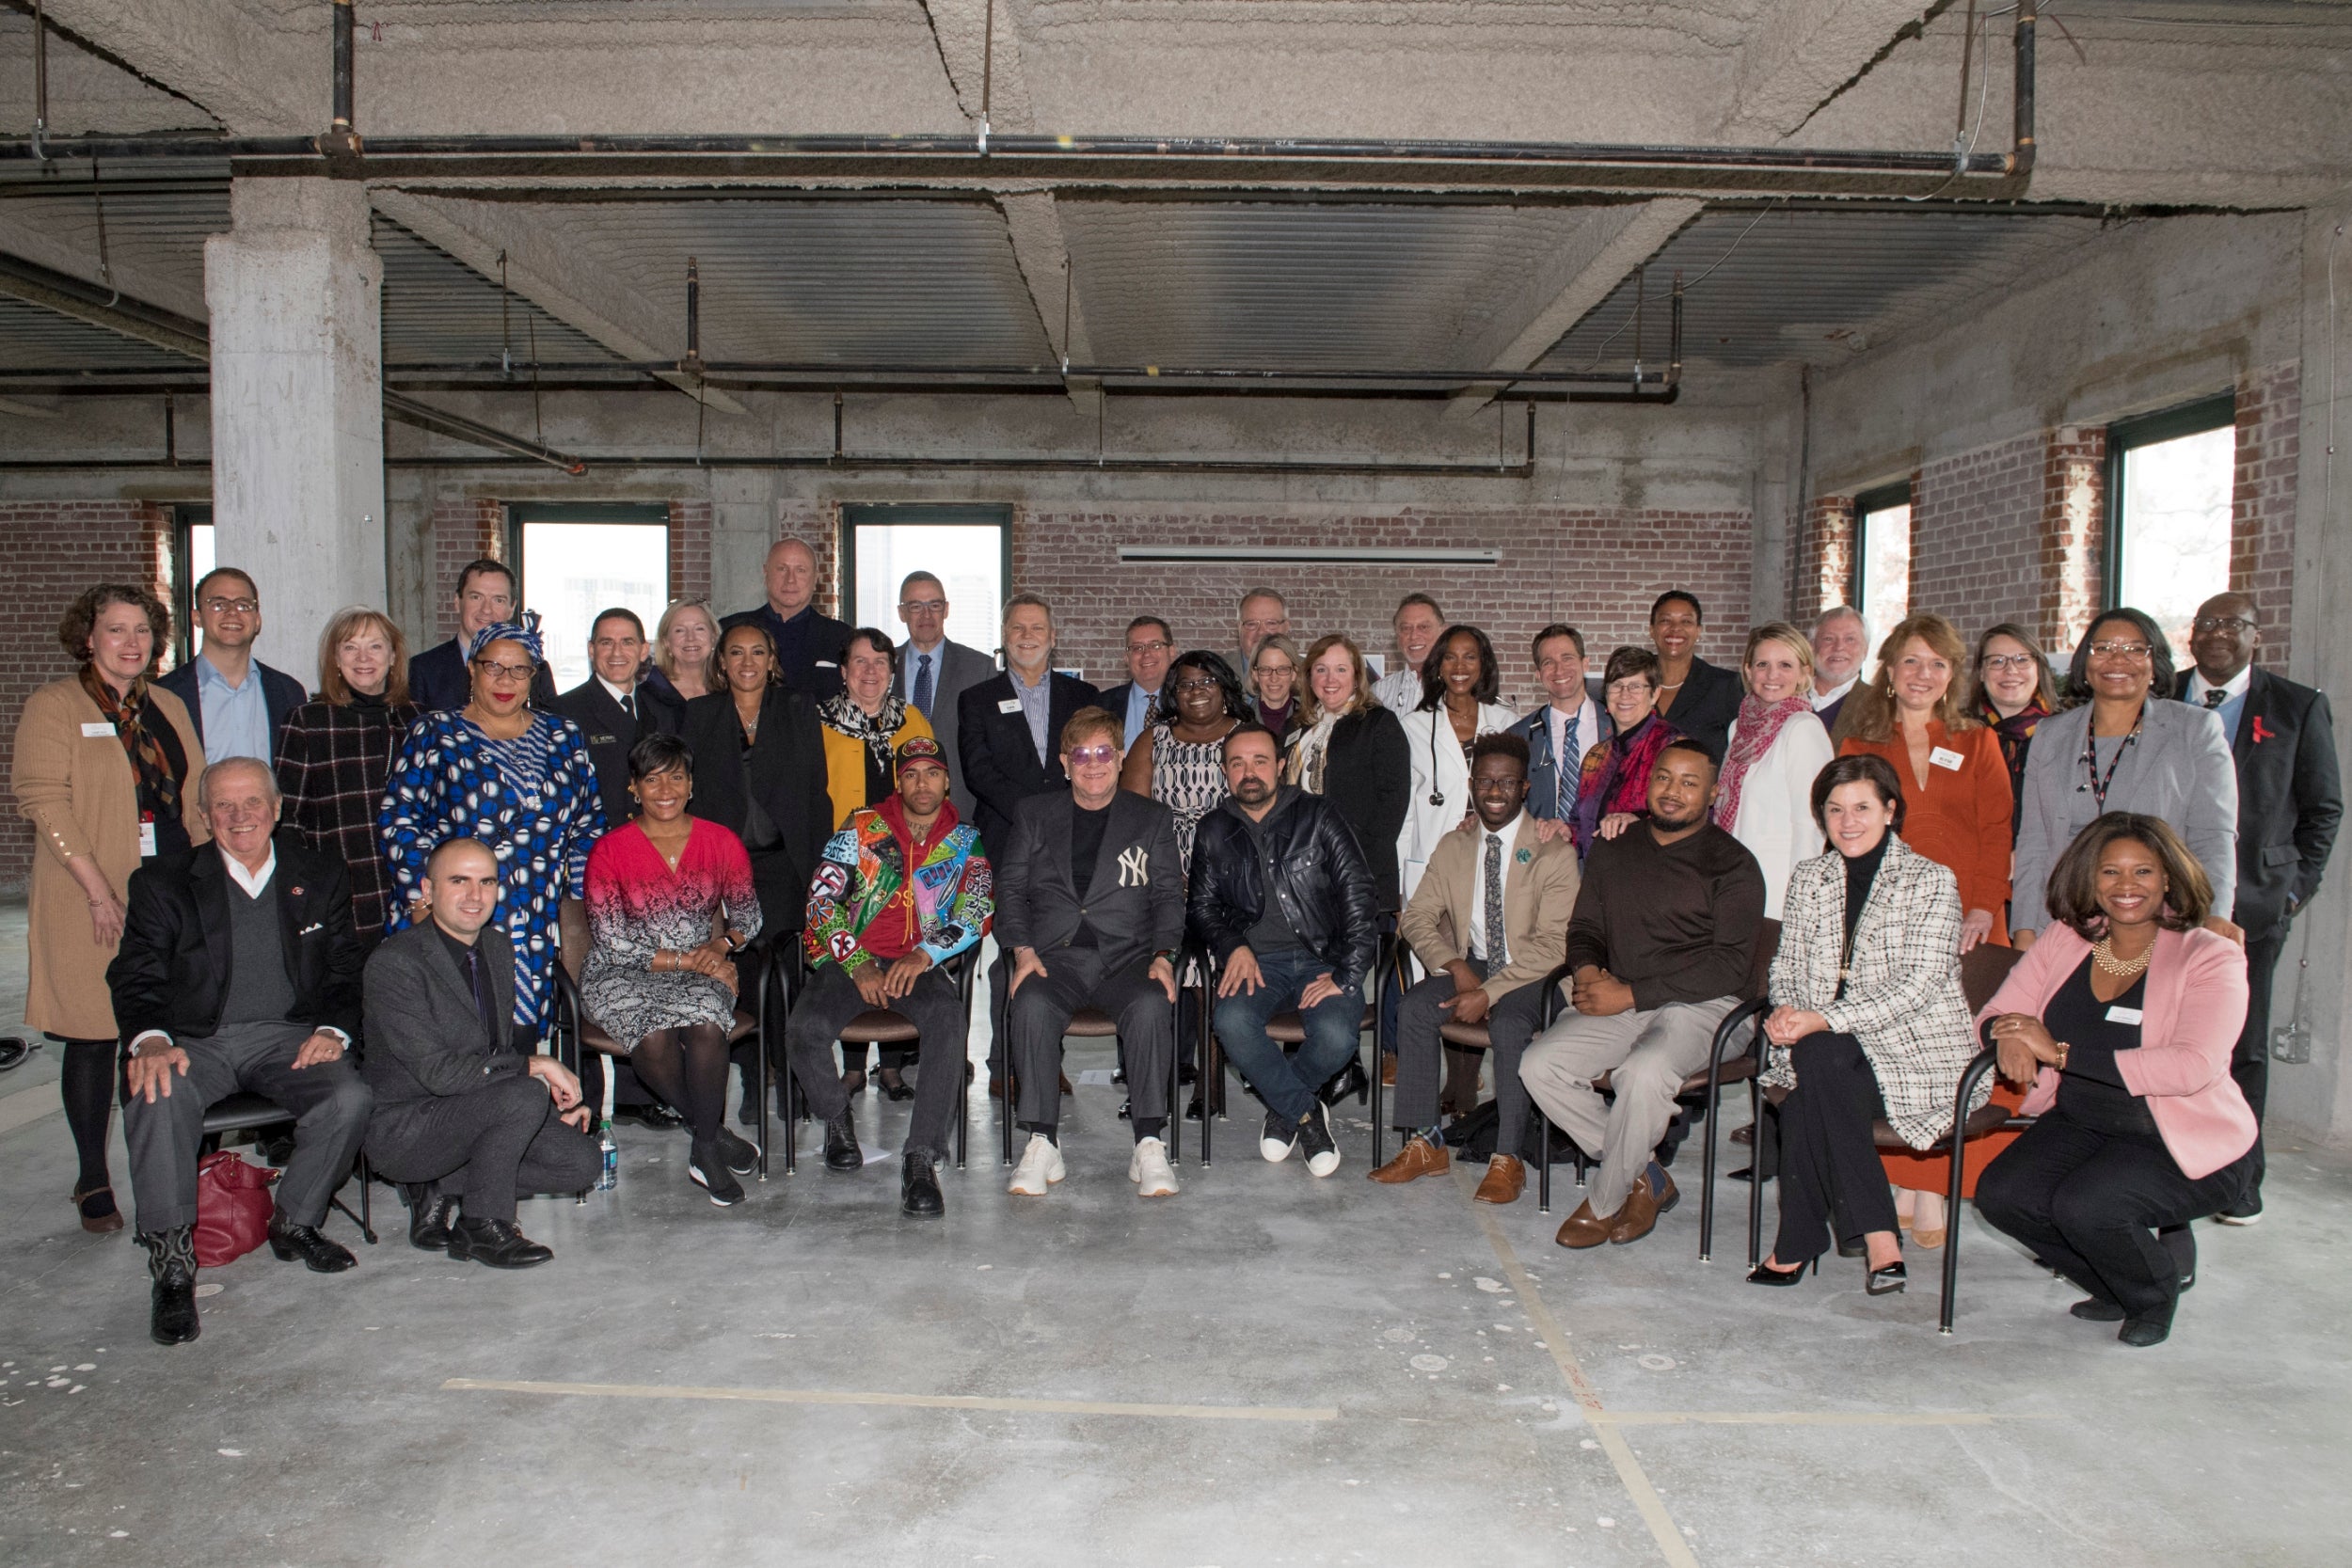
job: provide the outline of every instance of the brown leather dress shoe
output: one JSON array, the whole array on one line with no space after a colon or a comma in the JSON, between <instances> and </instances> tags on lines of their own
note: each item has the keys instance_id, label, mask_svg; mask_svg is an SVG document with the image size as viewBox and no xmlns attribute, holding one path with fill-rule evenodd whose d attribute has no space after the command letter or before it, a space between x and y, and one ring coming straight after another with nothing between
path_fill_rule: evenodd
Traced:
<instances>
[{"instance_id":1,"label":"brown leather dress shoe","mask_svg":"<svg viewBox=\"0 0 2352 1568\"><path fill-rule=\"evenodd\" d=\"M1397 1155L1384 1164L1367 1173L1370 1180L1386 1184L1402 1184L1422 1177L1441 1174L1449 1169L1452 1162L1449 1150L1441 1146L1434 1146L1425 1138L1417 1134L1407 1138Z\"/></svg>"},{"instance_id":2,"label":"brown leather dress shoe","mask_svg":"<svg viewBox=\"0 0 2352 1568\"><path fill-rule=\"evenodd\" d=\"M1525 1171L1523 1162L1517 1157L1498 1154L1490 1158L1486 1175L1473 1195L1475 1201L1502 1205L1516 1202L1525 1189Z\"/></svg>"},{"instance_id":3,"label":"brown leather dress shoe","mask_svg":"<svg viewBox=\"0 0 2352 1568\"><path fill-rule=\"evenodd\" d=\"M1609 1240L1614 1216L1604 1218L1594 1214L1589 1200L1581 1203L1575 1212L1560 1227L1555 1238L1557 1244L1573 1249L1585 1249L1602 1244Z\"/></svg>"},{"instance_id":4,"label":"brown leather dress shoe","mask_svg":"<svg viewBox=\"0 0 2352 1568\"><path fill-rule=\"evenodd\" d=\"M1385 1087L1392 1087L1396 1085L1397 1068L1397 1057L1392 1053L1384 1053L1381 1058L1381 1074L1380 1083Z\"/></svg>"},{"instance_id":5,"label":"brown leather dress shoe","mask_svg":"<svg viewBox=\"0 0 2352 1568\"><path fill-rule=\"evenodd\" d=\"M1678 1193L1670 1175L1661 1172L1663 1188L1653 1192L1647 1171L1636 1181L1609 1232L1609 1241L1617 1243L1629 1243L1644 1239L1654 1227L1658 1217L1678 1201Z\"/></svg>"}]
</instances>

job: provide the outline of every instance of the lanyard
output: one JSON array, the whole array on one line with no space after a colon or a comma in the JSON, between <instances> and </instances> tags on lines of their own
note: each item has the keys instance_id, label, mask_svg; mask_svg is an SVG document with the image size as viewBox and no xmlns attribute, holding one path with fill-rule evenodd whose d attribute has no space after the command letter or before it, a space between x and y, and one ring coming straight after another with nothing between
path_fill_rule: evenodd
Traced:
<instances>
[{"instance_id":1,"label":"lanyard","mask_svg":"<svg viewBox=\"0 0 2352 1568\"><path fill-rule=\"evenodd\" d=\"M2093 795L2098 811L2104 816L2108 793L2114 775L2125 753L2135 747L2144 722L2144 708L2133 728L2123 738L2103 776L2097 768L2095 753L2095 725L2086 724L2086 742L2082 759L2087 784L2078 785L2078 789L2087 787Z\"/></svg>"}]
</instances>

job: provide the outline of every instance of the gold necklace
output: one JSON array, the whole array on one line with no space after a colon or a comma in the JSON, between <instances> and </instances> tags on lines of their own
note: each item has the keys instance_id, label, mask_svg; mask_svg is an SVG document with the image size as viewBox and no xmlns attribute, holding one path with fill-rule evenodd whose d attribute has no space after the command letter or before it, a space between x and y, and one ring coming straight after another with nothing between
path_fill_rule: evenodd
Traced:
<instances>
[{"instance_id":1,"label":"gold necklace","mask_svg":"<svg viewBox=\"0 0 2352 1568\"><path fill-rule=\"evenodd\" d=\"M2153 953L2153 943L2135 959L2127 960L2117 958L2113 954L2109 939L2102 938L2091 949L2094 961L2103 972L2120 978L2128 979L2138 975L2147 968Z\"/></svg>"}]
</instances>

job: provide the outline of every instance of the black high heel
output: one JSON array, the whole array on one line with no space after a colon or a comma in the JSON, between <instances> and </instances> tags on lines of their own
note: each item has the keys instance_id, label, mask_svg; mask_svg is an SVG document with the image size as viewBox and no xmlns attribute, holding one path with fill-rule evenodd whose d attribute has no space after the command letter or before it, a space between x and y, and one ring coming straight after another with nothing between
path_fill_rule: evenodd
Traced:
<instances>
[{"instance_id":1,"label":"black high heel","mask_svg":"<svg viewBox=\"0 0 2352 1568\"><path fill-rule=\"evenodd\" d=\"M1792 1287L1799 1283L1806 1274L1809 1266L1818 1268L1817 1260L1811 1265L1801 1263L1786 1271L1775 1269L1768 1262L1760 1263L1745 1276L1746 1282L1756 1285L1778 1287Z\"/></svg>"},{"instance_id":2,"label":"black high heel","mask_svg":"<svg viewBox=\"0 0 2352 1568\"><path fill-rule=\"evenodd\" d=\"M1904 1262L1899 1259L1894 1263L1869 1271L1866 1283L1867 1293L1872 1296L1904 1292L1907 1281L1907 1271Z\"/></svg>"}]
</instances>

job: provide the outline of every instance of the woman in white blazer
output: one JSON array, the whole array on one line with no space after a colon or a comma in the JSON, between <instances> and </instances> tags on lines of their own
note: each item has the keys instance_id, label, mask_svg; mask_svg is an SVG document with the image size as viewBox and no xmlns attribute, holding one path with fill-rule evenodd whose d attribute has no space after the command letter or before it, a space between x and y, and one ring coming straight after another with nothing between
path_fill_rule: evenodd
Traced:
<instances>
[{"instance_id":1,"label":"woman in white blazer","mask_svg":"<svg viewBox=\"0 0 2352 1568\"><path fill-rule=\"evenodd\" d=\"M1779 920L1792 870L1798 863L1821 854L1824 837L1813 816L1810 796L1814 779L1836 756L1833 742L1810 705L1814 666L1810 641L1791 625L1770 622L1749 635L1741 671L1746 693L1734 721L1719 772L1714 819L1754 854L1762 870L1767 890L1766 918Z\"/></svg>"},{"instance_id":2,"label":"woman in white blazer","mask_svg":"<svg viewBox=\"0 0 2352 1568\"><path fill-rule=\"evenodd\" d=\"M1499 668L1489 638L1477 627L1459 625L1447 628L1422 665L1422 697L1417 707L1403 720L1411 761L1411 784L1406 819L1397 840L1405 899L1409 899L1440 837L1461 824L1470 808L1468 752L1477 736L1507 730L1518 716L1498 704Z\"/></svg>"}]
</instances>

